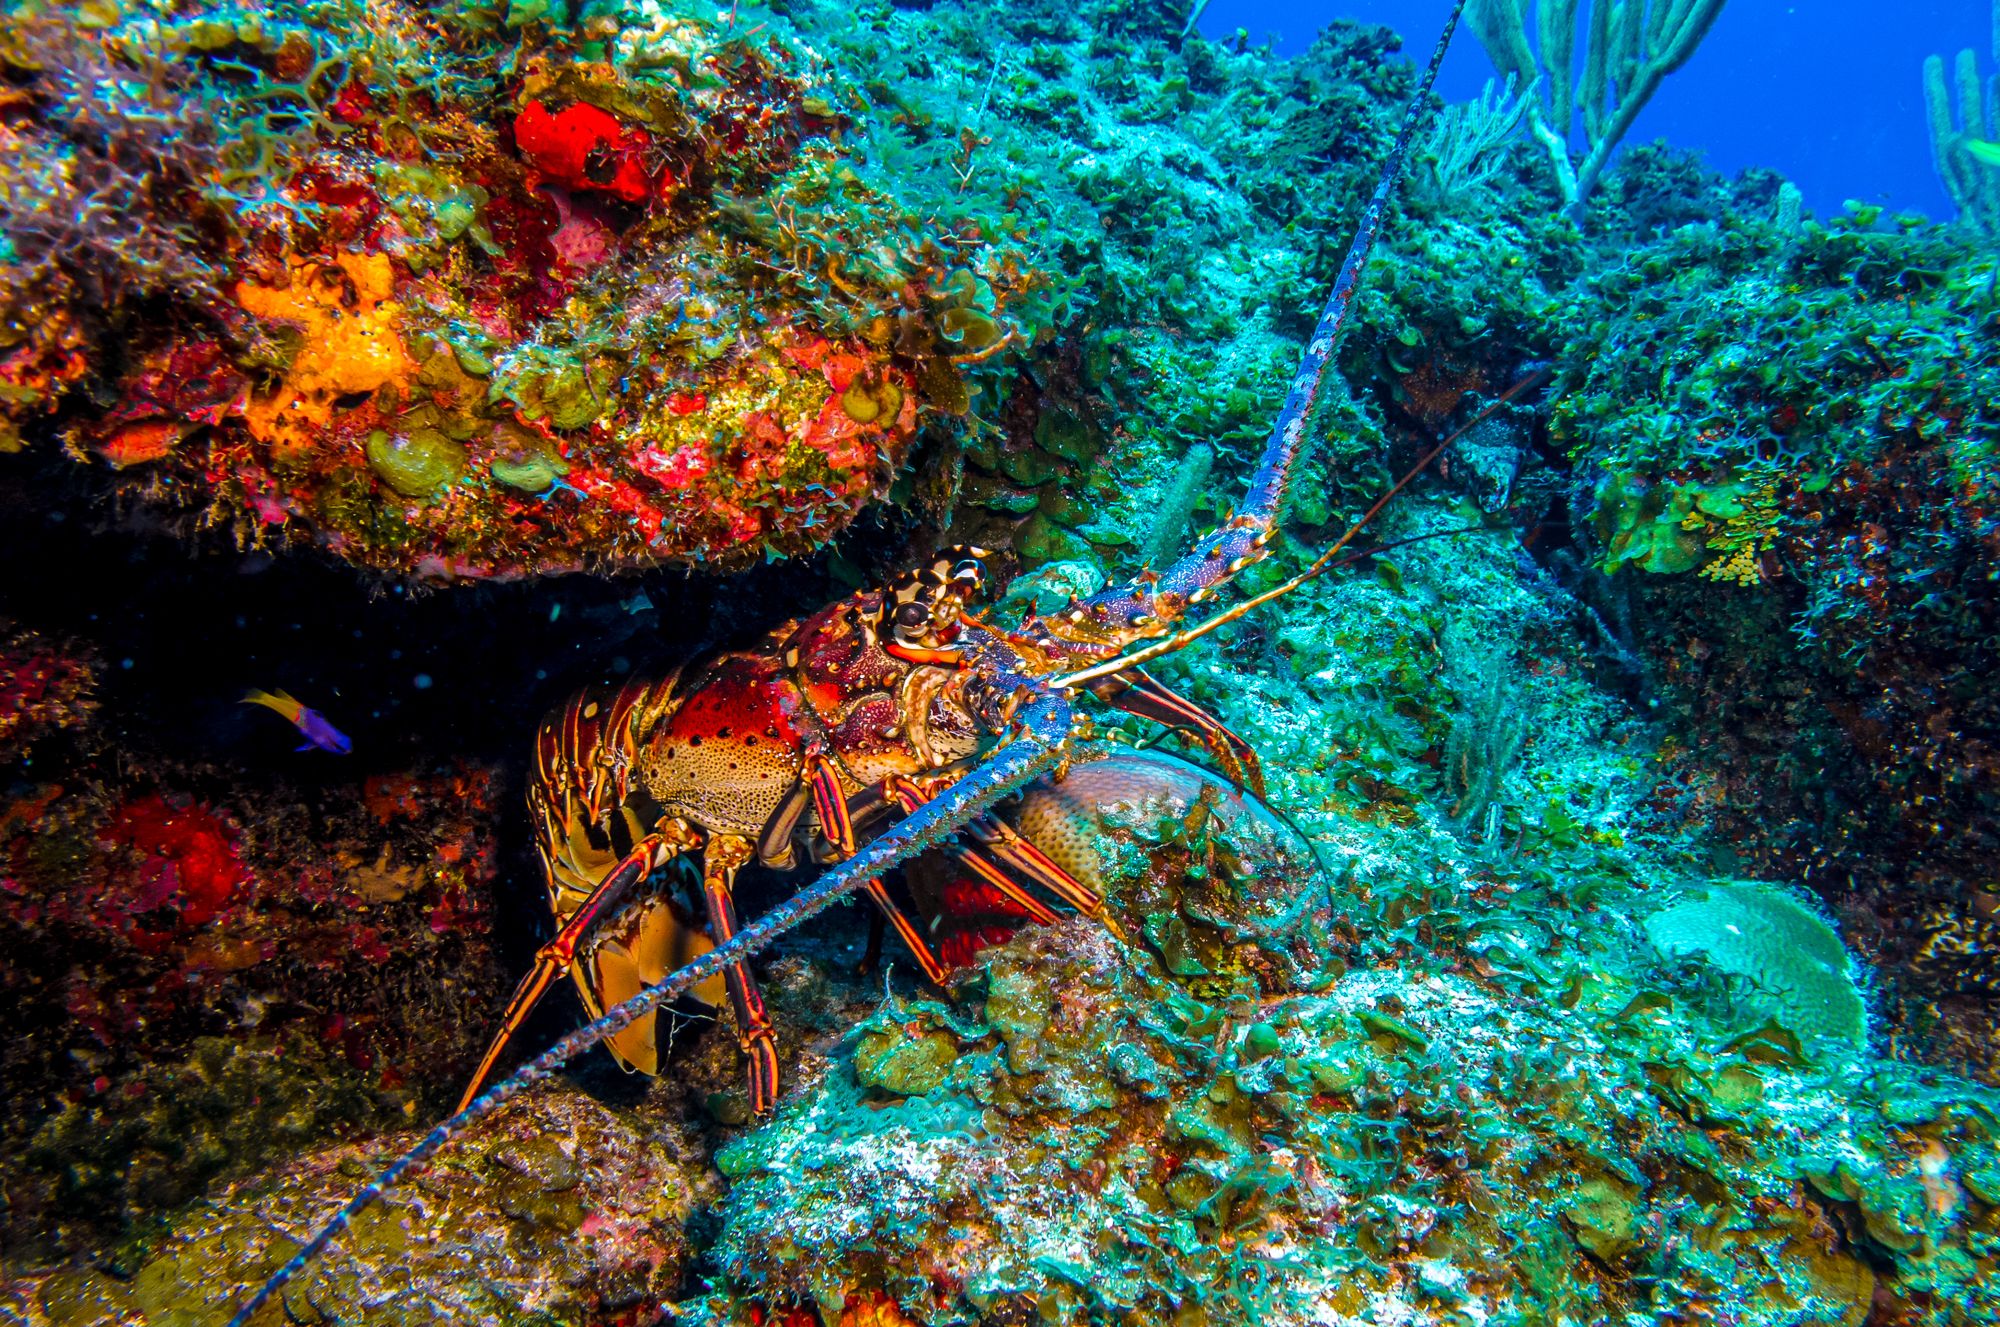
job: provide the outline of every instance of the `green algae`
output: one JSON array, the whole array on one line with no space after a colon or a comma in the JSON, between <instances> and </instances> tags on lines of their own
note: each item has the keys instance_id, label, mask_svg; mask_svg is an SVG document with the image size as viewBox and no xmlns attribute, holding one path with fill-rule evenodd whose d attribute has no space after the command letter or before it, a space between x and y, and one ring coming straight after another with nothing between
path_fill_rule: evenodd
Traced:
<instances>
[{"instance_id":1,"label":"green algae","mask_svg":"<svg viewBox=\"0 0 2000 1327\"><path fill-rule=\"evenodd\" d=\"M535 495L546 492L570 471L570 466L551 442L526 427L510 422L503 422L496 429L492 440L496 454L489 463L489 469L495 481L521 492Z\"/></svg>"},{"instance_id":2,"label":"green algae","mask_svg":"<svg viewBox=\"0 0 2000 1327\"><path fill-rule=\"evenodd\" d=\"M855 1053L855 1073L858 1084L903 1096L925 1096L945 1082L960 1051L957 1041L941 1032L921 1033L902 1025L889 1025L866 1031Z\"/></svg>"},{"instance_id":3,"label":"green algae","mask_svg":"<svg viewBox=\"0 0 2000 1327\"><path fill-rule=\"evenodd\" d=\"M1608 476L1598 487L1595 527L1604 549L1603 561L1607 571L1629 565L1660 575L1691 571L1702 563L1705 550L1701 538L1687 529L1687 519L1697 508L1697 494L1686 487L1648 484L1637 476Z\"/></svg>"},{"instance_id":4,"label":"green algae","mask_svg":"<svg viewBox=\"0 0 2000 1327\"><path fill-rule=\"evenodd\" d=\"M464 448L439 429L419 426L397 434L382 430L371 431L365 444L369 468L394 491L408 498L430 498L462 477L468 457Z\"/></svg>"}]
</instances>

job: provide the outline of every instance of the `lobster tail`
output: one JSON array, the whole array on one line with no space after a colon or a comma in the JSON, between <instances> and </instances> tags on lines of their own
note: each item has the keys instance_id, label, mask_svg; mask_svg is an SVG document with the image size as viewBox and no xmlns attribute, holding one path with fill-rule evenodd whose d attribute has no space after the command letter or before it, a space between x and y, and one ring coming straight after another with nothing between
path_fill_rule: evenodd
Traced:
<instances>
[{"instance_id":1,"label":"lobster tail","mask_svg":"<svg viewBox=\"0 0 2000 1327\"><path fill-rule=\"evenodd\" d=\"M559 927L564 926L657 828L661 813L633 780L639 750L680 701L676 673L655 680L635 679L611 692L584 691L546 718L536 735L536 775L527 795L550 905ZM640 881L621 891L621 906L593 927L589 943L567 963L572 979L593 1019L712 947L696 919L660 887ZM636 1021L608 1043L623 1067L650 1074L658 1071L658 1049L652 1017ZM699 985L692 994L704 1003L718 1007L725 998L720 978Z\"/></svg>"}]
</instances>

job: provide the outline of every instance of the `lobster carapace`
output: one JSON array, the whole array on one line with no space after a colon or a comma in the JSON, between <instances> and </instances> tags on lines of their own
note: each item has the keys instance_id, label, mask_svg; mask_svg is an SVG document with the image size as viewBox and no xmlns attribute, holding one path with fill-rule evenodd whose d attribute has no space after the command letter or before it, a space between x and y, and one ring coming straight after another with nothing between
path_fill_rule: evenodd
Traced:
<instances>
[{"instance_id":1,"label":"lobster carapace","mask_svg":"<svg viewBox=\"0 0 2000 1327\"><path fill-rule=\"evenodd\" d=\"M690 669L575 696L542 723L529 797L548 894L559 928L518 988L466 1097L474 1096L514 1030L561 972L567 969L595 1017L735 933L736 871L753 859L778 870L836 861L855 852L857 829L927 800L978 752L981 732L968 691L979 679L956 665L966 606L984 584L980 550L952 549L880 591L859 594ZM967 864L1039 921L1056 915L1025 886L1037 884L1072 906L1095 914L1100 900L996 820L981 816L957 851ZM776 1099L777 1063L770 1023L748 966L738 962L723 979L749 1065L752 1109L761 1113ZM878 880L863 887L933 981L944 979L945 966ZM684 853L698 859L708 938L654 873ZM627 1068L657 1072L655 1018L636 1020L606 1044ZM713 980L696 996L719 1004Z\"/></svg>"}]
</instances>

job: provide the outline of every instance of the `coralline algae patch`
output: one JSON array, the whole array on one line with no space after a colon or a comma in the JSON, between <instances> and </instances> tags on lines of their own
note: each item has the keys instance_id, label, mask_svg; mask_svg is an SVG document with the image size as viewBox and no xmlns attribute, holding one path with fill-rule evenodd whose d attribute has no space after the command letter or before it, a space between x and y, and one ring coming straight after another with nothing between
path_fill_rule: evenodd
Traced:
<instances>
[{"instance_id":1,"label":"coralline algae patch","mask_svg":"<svg viewBox=\"0 0 2000 1327\"><path fill-rule=\"evenodd\" d=\"M684 1226L708 1183L693 1141L681 1131L615 1112L578 1093L543 1094L510 1108L449 1165L434 1168L385 1205L357 1220L332 1253L272 1310L269 1321L313 1320L324 1304L339 1303L341 1321L377 1327L447 1323L652 1321L679 1286L691 1252ZM389 1134L367 1146L343 1146L305 1155L274 1173L219 1193L184 1214L171 1233L156 1241L131 1275L76 1269L0 1281L0 1316L56 1327L138 1322L208 1327L226 1321L243 1284L262 1278L298 1247L289 1231L305 1229L352 1184L352 1174L371 1169L415 1135Z\"/></svg>"},{"instance_id":2,"label":"coralline algae patch","mask_svg":"<svg viewBox=\"0 0 2000 1327\"><path fill-rule=\"evenodd\" d=\"M676 561L728 564L815 548L887 488L926 418L967 409L966 370L1036 333L1035 276L982 219L934 208L918 217L854 173L813 61L778 37L638 6L596 9L572 26L503 26L474 11L423 23L402 7L370 5L333 22L323 13L18 20L0 56L37 86L6 113L22 219L0 261L9 279L5 411L12 440L62 427L74 454L108 463L138 492L258 544L310 538L358 565L428 577L498 577ZM123 151L150 131L175 168L134 180L84 178L91 129ZM119 234L75 235L90 183L137 197ZM76 70L163 82L158 104L104 103ZM257 145L249 164L231 133Z\"/></svg>"},{"instance_id":3,"label":"coralline algae patch","mask_svg":"<svg viewBox=\"0 0 2000 1327\"><path fill-rule=\"evenodd\" d=\"M127 783L74 764L14 786L0 803L0 940L10 952L0 990L20 1029L0 1054L11 1097L0 1119L5 1244L57 1254L200 1196L207 1186L267 1166L332 1133L397 1125L442 1103L441 1065L471 1063L479 1030L464 1017L466 1004L498 999L503 978L492 958L488 902L496 869L494 772L450 764L368 777L314 794L280 784L231 795L196 792L206 780L154 757Z\"/></svg>"},{"instance_id":4,"label":"coralline algae patch","mask_svg":"<svg viewBox=\"0 0 2000 1327\"><path fill-rule=\"evenodd\" d=\"M340 359L341 383L296 374L249 406L250 440L211 447L206 465L223 493L237 486L255 519L277 525L303 515L328 547L355 562L442 578L638 565L654 560L730 561L767 552L800 552L822 542L871 499L914 436L918 408L908 373L859 342L834 342L791 327L766 325L671 390L643 394L589 369L568 377L533 352L507 361L523 405L487 410L484 383L465 372L463 356L441 339L410 338L427 352L420 363L399 350ZM339 391L368 394L361 402L315 425L311 414ZM368 385L378 369L402 376Z\"/></svg>"}]
</instances>

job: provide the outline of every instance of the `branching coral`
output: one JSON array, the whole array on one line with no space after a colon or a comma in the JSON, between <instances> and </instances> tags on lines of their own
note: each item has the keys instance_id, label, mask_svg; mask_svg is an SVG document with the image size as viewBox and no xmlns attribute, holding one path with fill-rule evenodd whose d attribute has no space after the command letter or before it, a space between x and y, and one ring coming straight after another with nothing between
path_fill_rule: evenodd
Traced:
<instances>
[{"instance_id":1,"label":"branching coral","mask_svg":"<svg viewBox=\"0 0 2000 1327\"><path fill-rule=\"evenodd\" d=\"M1581 84L1574 84L1572 69L1583 0L1475 0L1467 18L1498 70L1520 88L1542 87L1542 97L1530 102L1527 122L1546 150L1566 204L1576 208L1588 199L1621 140L1664 78L1686 64L1723 10L1726 0L1590 0ZM1580 161L1573 157L1569 141L1573 114L1581 113L1587 147ZM1537 51L1529 43L1531 16Z\"/></svg>"},{"instance_id":2,"label":"branching coral","mask_svg":"<svg viewBox=\"0 0 2000 1327\"><path fill-rule=\"evenodd\" d=\"M1990 238L2000 236L2000 140L2000 105L1996 105L1996 91L2000 91L2000 75L1980 78L1977 57L1970 48L1958 52L1948 84L1943 59L1933 54L1923 62L1923 92L1934 166L1939 179L1957 207L1960 218ZM2000 64L2000 3L1993 7L1993 59Z\"/></svg>"},{"instance_id":3,"label":"branching coral","mask_svg":"<svg viewBox=\"0 0 2000 1327\"><path fill-rule=\"evenodd\" d=\"M1502 87L1489 78L1478 100L1448 105L1433 121L1423 153L1412 165L1412 187L1429 197L1434 207L1448 209L1490 185L1504 165L1506 144L1526 118L1538 92L1537 85L1518 86L1510 73Z\"/></svg>"}]
</instances>

